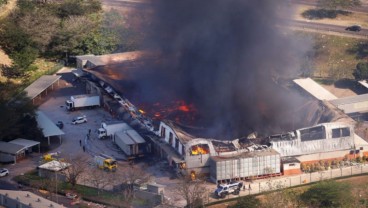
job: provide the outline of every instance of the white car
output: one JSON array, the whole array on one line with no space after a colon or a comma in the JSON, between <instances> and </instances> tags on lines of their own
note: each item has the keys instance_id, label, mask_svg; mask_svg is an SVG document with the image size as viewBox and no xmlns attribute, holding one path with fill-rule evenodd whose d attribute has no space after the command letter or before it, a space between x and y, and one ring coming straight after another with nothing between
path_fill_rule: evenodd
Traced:
<instances>
[{"instance_id":1,"label":"white car","mask_svg":"<svg viewBox=\"0 0 368 208\"><path fill-rule=\"evenodd\" d=\"M77 117L72 120L72 124L76 125L77 124L86 123L87 121L87 120L86 116L81 116Z\"/></svg>"},{"instance_id":2,"label":"white car","mask_svg":"<svg viewBox=\"0 0 368 208\"><path fill-rule=\"evenodd\" d=\"M0 177L3 177L8 175L9 174L9 170L4 168L0 169Z\"/></svg>"}]
</instances>

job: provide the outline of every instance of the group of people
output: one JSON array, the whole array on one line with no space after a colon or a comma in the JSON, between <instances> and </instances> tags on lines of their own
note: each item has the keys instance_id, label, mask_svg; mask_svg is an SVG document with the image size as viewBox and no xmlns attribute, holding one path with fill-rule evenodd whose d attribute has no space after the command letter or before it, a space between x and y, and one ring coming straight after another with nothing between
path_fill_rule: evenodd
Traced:
<instances>
[{"instance_id":1,"label":"group of people","mask_svg":"<svg viewBox=\"0 0 368 208\"><path fill-rule=\"evenodd\" d=\"M81 147L82 146L82 147L83 148L83 152L85 152L86 148L85 150L85 145L83 145L83 147L82 144L82 140L79 140L80 145ZM87 139L89 139L91 135L91 129L88 130Z\"/></svg>"}]
</instances>

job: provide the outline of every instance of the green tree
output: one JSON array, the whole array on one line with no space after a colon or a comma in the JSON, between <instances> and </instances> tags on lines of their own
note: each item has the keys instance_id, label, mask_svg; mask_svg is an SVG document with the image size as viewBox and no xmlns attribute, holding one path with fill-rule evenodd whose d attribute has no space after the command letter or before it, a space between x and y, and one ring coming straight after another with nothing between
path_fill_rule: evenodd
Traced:
<instances>
[{"instance_id":1,"label":"green tree","mask_svg":"<svg viewBox=\"0 0 368 208\"><path fill-rule=\"evenodd\" d=\"M317 3L318 6L322 8L330 9L335 10L340 9L344 9L361 6L361 1L359 0L318 0Z\"/></svg>"},{"instance_id":2,"label":"green tree","mask_svg":"<svg viewBox=\"0 0 368 208\"><path fill-rule=\"evenodd\" d=\"M353 74L356 80L368 79L368 62L359 62L356 67L355 72L354 70Z\"/></svg>"},{"instance_id":3,"label":"green tree","mask_svg":"<svg viewBox=\"0 0 368 208\"><path fill-rule=\"evenodd\" d=\"M53 37L55 33L59 28L60 21L58 18L45 8L41 8L39 9L35 9L24 14L17 22L17 24L22 30L29 38L37 49L42 52L45 52Z\"/></svg>"},{"instance_id":4,"label":"green tree","mask_svg":"<svg viewBox=\"0 0 368 208\"><path fill-rule=\"evenodd\" d=\"M327 181L323 181L316 184L311 187L305 192L300 196L301 200L308 206L313 207L346 207L353 202L353 198L351 192L351 187L346 183L341 182L337 182L333 180L329 180Z\"/></svg>"},{"instance_id":5,"label":"green tree","mask_svg":"<svg viewBox=\"0 0 368 208\"><path fill-rule=\"evenodd\" d=\"M261 206L261 204L260 200L255 197L256 196L251 195L247 196L246 196L239 199L236 204L227 207L230 208L257 208Z\"/></svg>"},{"instance_id":6,"label":"green tree","mask_svg":"<svg viewBox=\"0 0 368 208\"><path fill-rule=\"evenodd\" d=\"M43 138L41 130L37 127L37 123L35 119L35 113L36 107L32 103L28 97L23 93L12 99L12 93L7 92L9 88L14 88L14 85L10 83L1 83L0 86L1 91L0 92L0 140L8 141L17 138L24 138L39 139Z\"/></svg>"}]
</instances>

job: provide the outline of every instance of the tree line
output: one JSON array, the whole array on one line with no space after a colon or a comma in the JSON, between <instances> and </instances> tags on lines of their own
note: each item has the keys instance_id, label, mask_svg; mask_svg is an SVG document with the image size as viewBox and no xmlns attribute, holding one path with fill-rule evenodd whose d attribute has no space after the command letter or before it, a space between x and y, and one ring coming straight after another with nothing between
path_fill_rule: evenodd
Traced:
<instances>
[{"instance_id":1,"label":"tree line","mask_svg":"<svg viewBox=\"0 0 368 208\"><path fill-rule=\"evenodd\" d=\"M17 78L26 76L28 71L36 70L33 63L37 57L41 57L51 59L57 59L66 58L71 55L95 54L97 55L109 53L117 49L121 40L117 29L123 27L123 19L117 12L103 13L100 0L73 0L53 1L17 0L17 8L7 17L0 21L0 46L10 57L13 61L12 66L8 67L2 66L2 75L11 78Z\"/></svg>"},{"instance_id":2,"label":"tree line","mask_svg":"<svg viewBox=\"0 0 368 208\"><path fill-rule=\"evenodd\" d=\"M37 58L41 58L52 61L63 59L68 59L68 56L88 54L94 54L98 55L112 52L118 48L121 50L133 50L135 46L126 40L128 35L134 36L126 26L123 18L117 11L103 12L100 0L64 0L60 1L44 0L18 0L16 7L9 15L0 20L0 48L11 58L12 62L11 66L0 65L1 76L7 80L0 82L0 112L2 115L0 118L0 140L6 141L17 138L28 138L33 139L42 138L41 131L37 128L37 124L35 120L35 108L24 93L19 93L22 89L32 73L38 69L34 63ZM0 3L6 4L6 1L0 0ZM13 83L14 79L19 81Z\"/></svg>"}]
</instances>

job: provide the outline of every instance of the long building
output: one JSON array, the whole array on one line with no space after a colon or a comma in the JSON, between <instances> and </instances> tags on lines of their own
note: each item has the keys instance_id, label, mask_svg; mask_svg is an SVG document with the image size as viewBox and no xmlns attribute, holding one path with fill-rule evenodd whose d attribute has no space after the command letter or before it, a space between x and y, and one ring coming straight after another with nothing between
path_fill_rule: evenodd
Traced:
<instances>
[{"instance_id":1,"label":"long building","mask_svg":"<svg viewBox=\"0 0 368 208\"><path fill-rule=\"evenodd\" d=\"M351 126L341 123L324 123L312 127L300 129L290 132L284 134L274 135L270 137L270 141L272 148L279 152L283 156L295 156L309 154L342 150L349 150L354 148L354 132Z\"/></svg>"}]
</instances>

